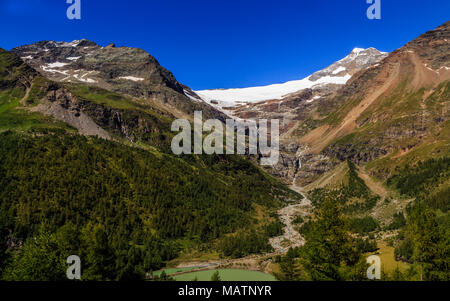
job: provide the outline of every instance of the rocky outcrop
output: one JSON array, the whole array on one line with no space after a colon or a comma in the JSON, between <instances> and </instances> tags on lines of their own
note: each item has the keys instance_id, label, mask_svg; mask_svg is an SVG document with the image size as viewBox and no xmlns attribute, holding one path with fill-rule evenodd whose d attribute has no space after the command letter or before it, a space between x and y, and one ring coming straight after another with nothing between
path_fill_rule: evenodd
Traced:
<instances>
[{"instance_id":1,"label":"rocky outcrop","mask_svg":"<svg viewBox=\"0 0 450 301\"><path fill-rule=\"evenodd\" d=\"M83 135L97 136L106 139L112 139L115 137L122 137L132 142L143 141L163 149L167 148L170 143L169 139L170 125L168 121L163 121L157 117L146 112L136 109L130 110L118 109L82 99L76 96L67 89L56 84L51 84L48 88L46 96L39 104L31 109L49 115L74 127Z\"/></svg>"},{"instance_id":2,"label":"rocky outcrop","mask_svg":"<svg viewBox=\"0 0 450 301\"><path fill-rule=\"evenodd\" d=\"M46 115L49 115L60 121L64 122L77 129L80 134L90 136L96 136L105 139L112 139L108 132L95 123L82 109L80 102L69 92L64 89L59 89L57 90L49 91L46 98L40 102L37 106L31 108L30 111L40 112Z\"/></svg>"},{"instance_id":3,"label":"rocky outcrop","mask_svg":"<svg viewBox=\"0 0 450 301\"><path fill-rule=\"evenodd\" d=\"M21 59L15 55L5 50L0 48L0 91L8 89L17 88L24 90L29 89L34 79L38 74L34 69L23 63Z\"/></svg>"}]
</instances>

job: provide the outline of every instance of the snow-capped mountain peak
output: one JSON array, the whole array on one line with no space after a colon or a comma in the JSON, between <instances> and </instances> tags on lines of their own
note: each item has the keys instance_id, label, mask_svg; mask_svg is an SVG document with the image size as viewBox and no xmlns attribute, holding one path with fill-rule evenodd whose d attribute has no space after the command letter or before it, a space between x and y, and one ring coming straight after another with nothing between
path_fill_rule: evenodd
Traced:
<instances>
[{"instance_id":1,"label":"snow-capped mountain peak","mask_svg":"<svg viewBox=\"0 0 450 301\"><path fill-rule=\"evenodd\" d=\"M374 48L370 48L364 49L355 47L349 55L333 64L303 79L290 81L283 83L264 86L244 88L228 89L203 90L195 92L207 102L212 104L220 108L225 107L231 107L243 103L254 103L267 100L276 99L280 99L289 94L305 89L312 89L326 85L344 85L351 77L355 73L379 61L389 55L385 52L381 52Z\"/></svg>"}]
</instances>

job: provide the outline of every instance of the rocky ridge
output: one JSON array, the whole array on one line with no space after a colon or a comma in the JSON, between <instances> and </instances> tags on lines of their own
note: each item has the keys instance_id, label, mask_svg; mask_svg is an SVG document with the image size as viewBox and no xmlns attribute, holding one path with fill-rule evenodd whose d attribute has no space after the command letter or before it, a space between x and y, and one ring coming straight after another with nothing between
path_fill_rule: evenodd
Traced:
<instances>
[{"instance_id":1,"label":"rocky ridge","mask_svg":"<svg viewBox=\"0 0 450 301\"><path fill-rule=\"evenodd\" d=\"M126 47L117 47L113 44L103 47L91 41L85 39L69 42L43 41L15 48L10 50L45 77L53 81L93 86L141 99L147 99L158 102L179 117L192 118L194 110L202 110L206 117L222 119L226 116L198 98L192 90L178 82L170 71L161 66L155 58L142 49Z\"/></svg>"}]
</instances>

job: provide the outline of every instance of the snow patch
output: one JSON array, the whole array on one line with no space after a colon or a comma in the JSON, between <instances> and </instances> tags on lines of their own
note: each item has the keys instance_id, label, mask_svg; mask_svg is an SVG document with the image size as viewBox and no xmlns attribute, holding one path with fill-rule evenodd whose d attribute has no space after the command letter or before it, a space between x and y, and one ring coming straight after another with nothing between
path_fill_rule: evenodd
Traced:
<instances>
[{"instance_id":1,"label":"snow patch","mask_svg":"<svg viewBox=\"0 0 450 301\"><path fill-rule=\"evenodd\" d=\"M322 97L321 96L317 96L319 95L315 96L312 98L306 101L308 103L314 102L313 101L318 99Z\"/></svg>"},{"instance_id":2,"label":"snow patch","mask_svg":"<svg viewBox=\"0 0 450 301\"><path fill-rule=\"evenodd\" d=\"M51 63L47 64L47 67L50 68L58 68L63 67L67 65L68 65L68 63L54 62L56 63Z\"/></svg>"},{"instance_id":3,"label":"snow patch","mask_svg":"<svg viewBox=\"0 0 450 301\"><path fill-rule=\"evenodd\" d=\"M75 61L79 59L80 58L82 57L80 56L78 57L67 57L66 59L68 60Z\"/></svg>"},{"instance_id":4,"label":"snow patch","mask_svg":"<svg viewBox=\"0 0 450 301\"><path fill-rule=\"evenodd\" d=\"M75 74L74 77L79 81L87 83L97 83L99 82L90 78L87 78L87 76L92 74L93 73L97 71L90 71L82 75L79 74Z\"/></svg>"},{"instance_id":5,"label":"snow patch","mask_svg":"<svg viewBox=\"0 0 450 301\"><path fill-rule=\"evenodd\" d=\"M68 72L67 70L63 71L54 69L54 68L58 68L63 67L69 64L67 63L56 62L54 63L50 63L46 65L41 66L42 70L43 70L46 72L55 73L59 73L64 75L68 75L67 72Z\"/></svg>"},{"instance_id":6,"label":"snow patch","mask_svg":"<svg viewBox=\"0 0 450 301\"><path fill-rule=\"evenodd\" d=\"M201 99L199 99L191 95L190 94L187 90L184 89L183 91L186 96L192 100L197 102L201 102Z\"/></svg>"},{"instance_id":7,"label":"snow patch","mask_svg":"<svg viewBox=\"0 0 450 301\"><path fill-rule=\"evenodd\" d=\"M339 67L331 73L334 75L335 75L343 71L346 71L346 68L342 66L339 66Z\"/></svg>"},{"instance_id":8,"label":"snow patch","mask_svg":"<svg viewBox=\"0 0 450 301\"><path fill-rule=\"evenodd\" d=\"M54 42L52 43L56 46L54 47L74 47L78 46L78 44L82 41L78 40L74 40L74 41L67 43L69 42Z\"/></svg>"},{"instance_id":9,"label":"snow patch","mask_svg":"<svg viewBox=\"0 0 450 301\"><path fill-rule=\"evenodd\" d=\"M145 78L141 78L132 76L125 76L123 77L118 77L118 79L122 79L129 80L137 82L145 80L143 79Z\"/></svg>"},{"instance_id":10,"label":"snow patch","mask_svg":"<svg viewBox=\"0 0 450 301\"><path fill-rule=\"evenodd\" d=\"M289 81L284 83L253 87L244 88L218 89L194 91L205 101L220 109L231 107L248 103L253 103L270 100L280 99L289 94L308 88L314 88L329 84L345 85L351 76L345 66L354 62L361 65L368 65L373 58L373 55L386 55L388 52L381 52L374 48L354 48L350 54L332 65L313 74L314 77L311 76L298 80ZM340 76L336 75L341 73L346 75ZM319 77L313 81L311 78ZM345 74L343 71L347 71Z\"/></svg>"},{"instance_id":11,"label":"snow patch","mask_svg":"<svg viewBox=\"0 0 450 301\"><path fill-rule=\"evenodd\" d=\"M353 49L351 53L358 54L361 52L365 51L366 49L356 47L356 48Z\"/></svg>"}]
</instances>

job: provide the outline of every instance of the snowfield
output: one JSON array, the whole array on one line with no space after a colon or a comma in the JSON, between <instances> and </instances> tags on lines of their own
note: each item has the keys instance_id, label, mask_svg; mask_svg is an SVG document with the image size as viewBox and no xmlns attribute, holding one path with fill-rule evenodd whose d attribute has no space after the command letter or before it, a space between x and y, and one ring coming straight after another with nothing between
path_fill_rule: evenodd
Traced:
<instances>
[{"instance_id":1,"label":"snowfield","mask_svg":"<svg viewBox=\"0 0 450 301\"><path fill-rule=\"evenodd\" d=\"M247 88L242 88L222 90L210 90L194 91L206 101L217 101L224 102L224 107L226 104L233 105L239 102L256 102L273 99L279 99L288 94L296 92L303 89L311 88L317 85L326 84L338 84L343 85L352 77L348 74L341 76L325 76L320 78L315 81L311 81L309 77L299 80L286 82L286 83Z\"/></svg>"}]
</instances>

